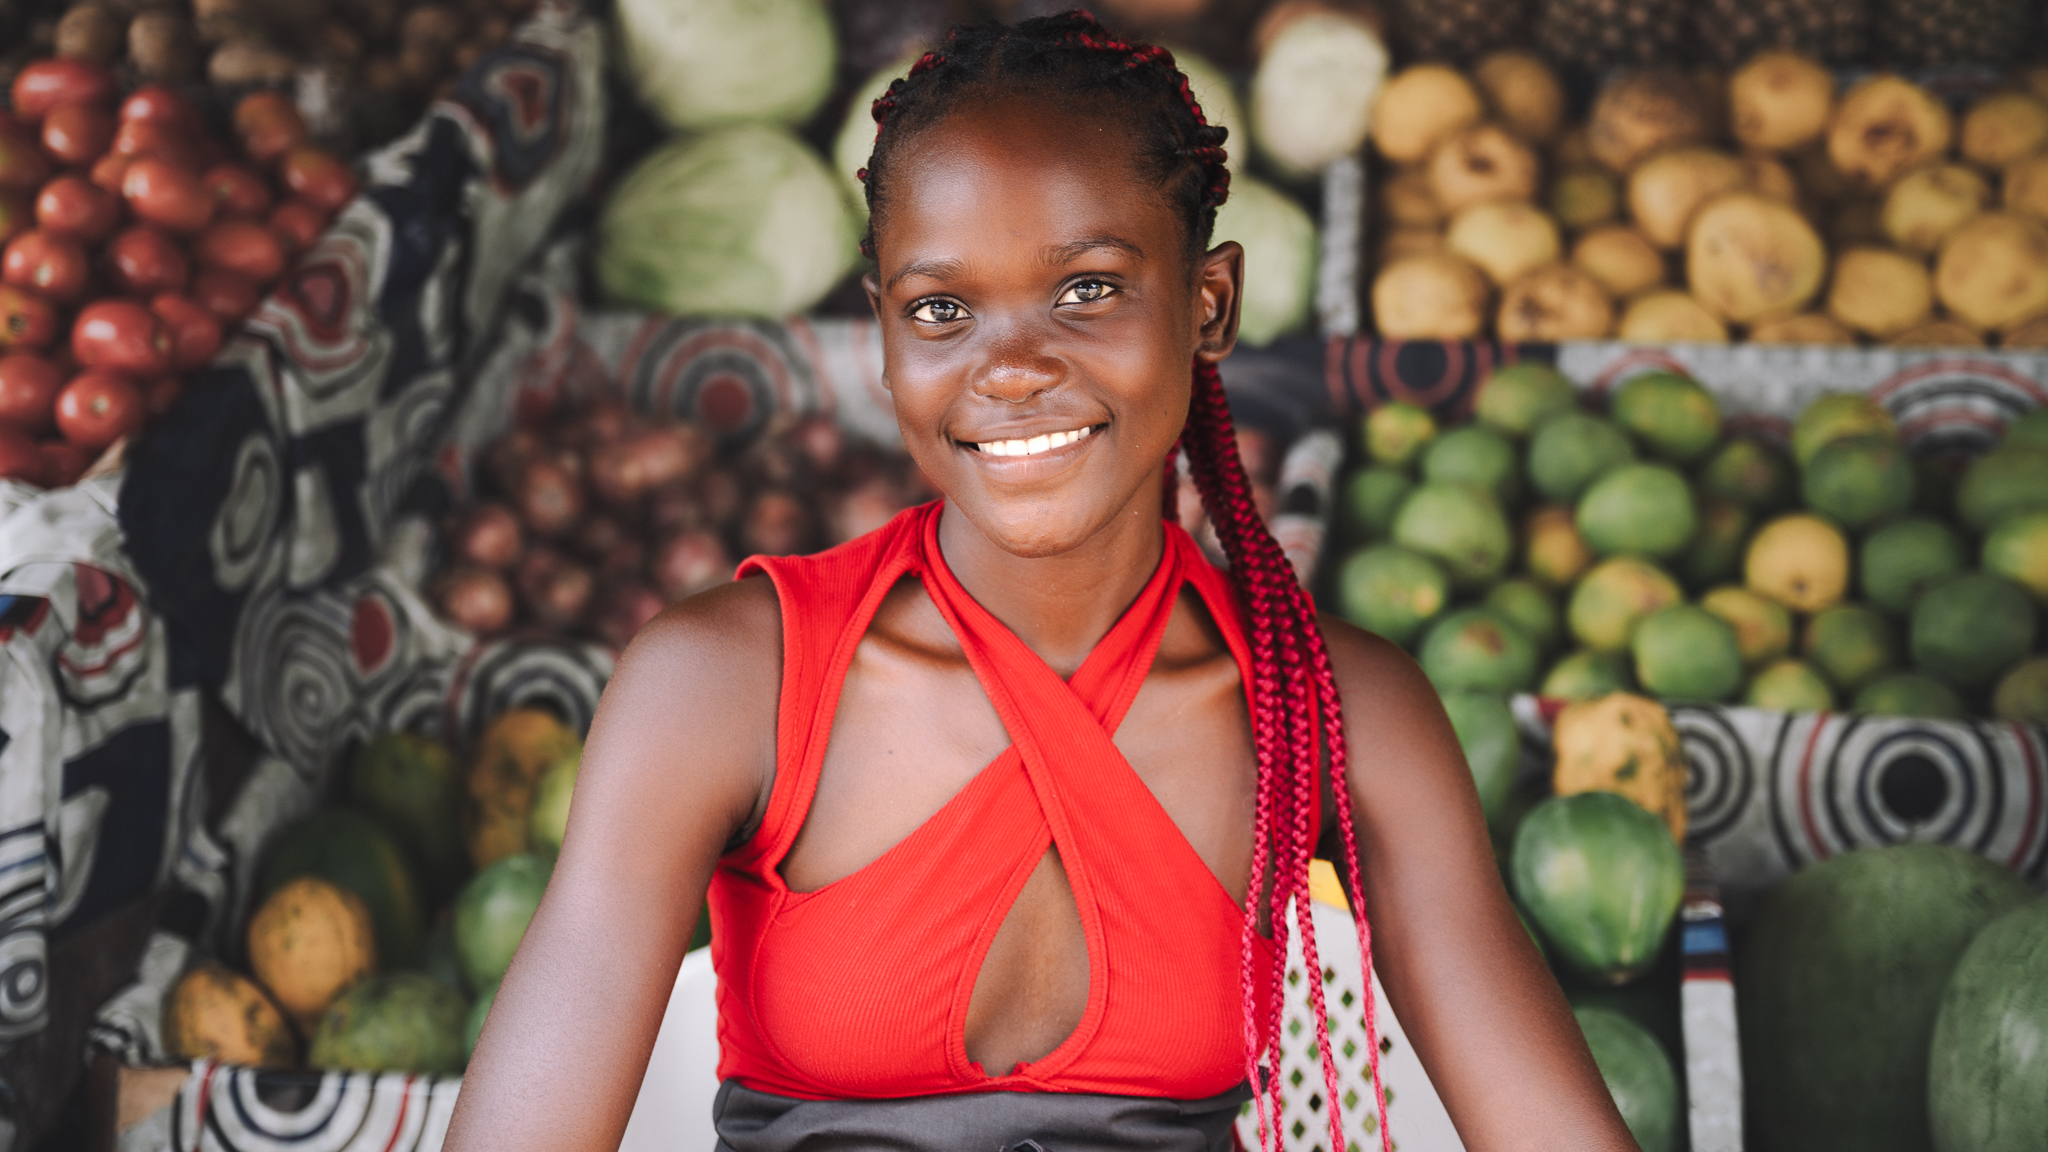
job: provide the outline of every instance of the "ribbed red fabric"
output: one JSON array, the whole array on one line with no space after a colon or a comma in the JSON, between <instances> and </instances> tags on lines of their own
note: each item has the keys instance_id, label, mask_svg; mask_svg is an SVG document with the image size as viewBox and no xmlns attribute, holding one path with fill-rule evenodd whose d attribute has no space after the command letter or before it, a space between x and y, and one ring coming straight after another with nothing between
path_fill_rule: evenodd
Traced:
<instances>
[{"instance_id":1,"label":"ribbed red fabric","mask_svg":"<svg viewBox=\"0 0 2048 1152\"><path fill-rule=\"evenodd\" d=\"M756 1090L809 1099L885 1098L998 1090L1083 1092L1195 1099L1226 1092L1245 1078L1240 909L1122 756L1111 738L1147 675L1184 582L1197 589L1249 684L1250 658L1235 594L1183 530L1168 522L1163 560L1139 596L1066 682L963 589L943 561L937 539L940 503L910 509L876 532L817 556L748 559L740 573L766 572L780 597L785 650L778 727L777 775L760 830L722 860L709 889L722 1051L719 1074ZM792 892L778 872L810 806L847 668L883 597L905 574L918 577L957 637L1013 743L921 827L861 870L812 893ZM966 1056L963 1024L980 965L1012 901L1047 848L1056 844L1071 884L1089 952L1089 997L1081 1023L1053 1053L993 1077Z\"/></svg>"}]
</instances>

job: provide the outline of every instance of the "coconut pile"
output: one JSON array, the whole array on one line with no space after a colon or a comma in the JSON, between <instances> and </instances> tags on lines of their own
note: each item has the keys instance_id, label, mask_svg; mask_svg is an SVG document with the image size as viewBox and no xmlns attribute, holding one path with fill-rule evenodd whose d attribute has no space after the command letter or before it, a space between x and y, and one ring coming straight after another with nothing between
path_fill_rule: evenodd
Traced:
<instances>
[{"instance_id":1,"label":"coconut pile","mask_svg":"<svg viewBox=\"0 0 2048 1152\"><path fill-rule=\"evenodd\" d=\"M1378 334L1395 339L1623 340L2048 347L2048 68L2039 68L1955 111L1937 94L1897 74L1880 73L1845 87L1820 63L1787 50L1760 53L1731 74L1671 67L1618 72L1599 90L1583 123L1568 123L1564 92L1549 65L1525 52L1502 51L1481 59L1469 73L1433 63L1412 66L1389 80L1374 110L1371 140L1391 170L1379 189L1373 312Z\"/></svg>"}]
</instances>

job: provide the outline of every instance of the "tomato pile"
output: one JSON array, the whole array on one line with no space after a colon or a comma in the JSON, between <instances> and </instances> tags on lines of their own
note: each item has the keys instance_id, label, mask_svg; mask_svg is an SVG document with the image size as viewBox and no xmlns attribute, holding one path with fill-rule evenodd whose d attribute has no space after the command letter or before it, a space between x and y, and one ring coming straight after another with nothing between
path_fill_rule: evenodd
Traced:
<instances>
[{"instance_id":1,"label":"tomato pile","mask_svg":"<svg viewBox=\"0 0 2048 1152\"><path fill-rule=\"evenodd\" d=\"M530 421L493 444L483 457L482 498L453 514L445 538L446 561L431 590L437 608L447 619L482 636L517 631L592 638L619 649L667 604L732 579L737 556L815 552L881 526L899 511L935 495L908 455L851 439L826 415L786 420L746 448L720 451L708 433L688 423L648 420L610 401L579 411Z\"/></svg>"},{"instance_id":2,"label":"tomato pile","mask_svg":"<svg viewBox=\"0 0 2048 1152\"><path fill-rule=\"evenodd\" d=\"M53 487L72 483L101 451L168 409L182 390L181 375L206 364L296 253L312 243L356 191L354 177L340 158L308 144L306 127L292 101L274 90L257 91L241 99L232 116L240 147L231 149L210 134L196 108L169 88L148 84L121 98L109 70L81 60L52 59L26 65L12 84L12 113L0 112L0 394L0 476Z\"/></svg>"}]
</instances>

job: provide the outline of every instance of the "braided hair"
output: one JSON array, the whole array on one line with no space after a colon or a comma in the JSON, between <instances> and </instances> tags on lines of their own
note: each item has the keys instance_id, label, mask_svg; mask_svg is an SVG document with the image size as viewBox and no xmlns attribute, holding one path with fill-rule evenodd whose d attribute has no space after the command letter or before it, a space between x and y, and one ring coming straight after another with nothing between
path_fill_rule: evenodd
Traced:
<instances>
[{"instance_id":1,"label":"braided hair","mask_svg":"<svg viewBox=\"0 0 2048 1152\"><path fill-rule=\"evenodd\" d=\"M1185 453L1204 507L1230 562L1231 577L1245 609L1252 657L1251 718L1258 773L1252 866L1241 946L1246 1074L1254 1085L1264 1145L1278 1149L1282 1083L1272 1069L1262 1076L1258 1064L1281 1031L1290 902L1298 904L1304 963L1310 973L1322 972L1308 906L1308 867L1319 835L1312 819L1321 782L1329 782L1344 846L1346 877L1358 903L1356 923L1368 990L1373 966L1347 781L1344 729L1338 694L1312 602L1254 506L1217 368L1197 360L1187 423L1173 452ZM927 53L872 104L878 134L868 166L860 171L871 218L862 253L875 258L873 221L887 210L889 158L920 129L938 122L963 94L994 92L1090 93L1115 101L1127 110L1141 168L1184 218L1190 258L1207 249L1217 209L1229 192L1224 129L1210 125L1169 51L1116 38L1085 11L1063 15L952 29L941 51ZM1342 1152L1340 1088L1329 1039L1323 982L1310 983L1333 1148ZM1374 997L1366 995L1363 1009L1382 1152L1392 1152L1380 1079ZM1255 994L1256 940L1263 920L1272 925L1271 971L1262 1003ZM1175 519L1174 459L1169 453L1164 514Z\"/></svg>"}]
</instances>

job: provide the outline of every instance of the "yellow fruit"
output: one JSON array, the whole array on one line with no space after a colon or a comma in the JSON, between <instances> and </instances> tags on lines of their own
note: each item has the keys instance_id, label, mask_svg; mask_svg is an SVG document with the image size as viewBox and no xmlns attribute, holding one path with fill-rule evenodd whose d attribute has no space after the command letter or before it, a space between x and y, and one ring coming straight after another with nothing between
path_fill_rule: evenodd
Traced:
<instances>
[{"instance_id":1,"label":"yellow fruit","mask_svg":"<svg viewBox=\"0 0 2048 1152\"><path fill-rule=\"evenodd\" d=\"M1593 228L1578 239L1572 249L1571 262L1598 282L1615 299L1627 299L1664 282L1667 270L1663 257L1640 231L1629 226L1616 224Z\"/></svg>"},{"instance_id":2,"label":"yellow fruit","mask_svg":"<svg viewBox=\"0 0 2048 1152\"><path fill-rule=\"evenodd\" d=\"M1645 237L1659 249L1674 250L1685 243L1688 227L1697 211L1716 196L1748 187L1748 173L1743 163L1734 156L1705 147L1687 147L1666 150L1642 162L1628 177L1627 193L1630 215Z\"/></svg>"},{"instance_id":3,"label":"yellow fruit","mask_svg":"<svg viewBox=\"0 0 2048 1152\"><path fill-rule=\"evenodd\" d=\"M1834 80L1829 70L1805 56L1790 51L1774 50L1757 53L1729 81L1730 125L1733 135L1744 147L1775 152L1794 151L1818 139L1824 131L1833 102Z\"/></svg>"},{"instance_id":4,"label":"yellow fruit","mask_svg":"<svg viewBox=\"0 0 2048 1152\"><path fill-rule=\"evenodd\" d=\"M1614 218L1619 208L1620 192L1612 175L1598 165L1584 164L1560 171L1551 182L1547 195L1546 206L1564 229L1576 231L1599 225Z\"/></svg>"},{"instance_id":5,"label":"yellow fruit","mask_svg":"<svg viewBox=\"0 0 2048 1152\"><path fill-rule=\"evenodd\" d=\"M1702 208L1694 218L1687 239L1687 277L1692 294L1715 313L1738 323L1754 323L1796 314L1814 297L1826 272L1826 252L1818 233L1793 207L1748 191L1722 195Z\"/></svg>"},{"instance_id":6,"label":"yellow fruit","mask_svg":"<svg viewBox=\"0 0 2048 1152\"><path fill-rule=\"evenodd\" d=\"M183 1059L209 1059L247 1067L286 1068L295 1064L295 1041L282 1013L255 983L219 964L207 963L191 970L179 981L164 1012L164 1041L171 1054Z\"/></svg>"},{"instance_id":7,"label":"yellow fruit","mask_svg":"<svg viewBox=\"0 0 2048 1152\"><path fill-rule=\"evenodd\" d=\"M1852 180L1868 188L1883 188L1909 170L1944 156L1953 135L1952 119L1945 105L1929 91L1896 75L1881 74L1864 81L1846 93L1835 113L1827 134L1828 155L1833 165Z\"/></svg>"},{"instance_id":8,"label":"yellow fruit","mask_svg":"<svg viewBox=\"0 0 2048 1152\"><path fill-rule=\"evenodd\" d=\"M1447 235L1448 249L1484 271L1496 286L1505 286L1527 273L1560 259L1561 243L1557 228L1551 218L1527 202L1491 202L1470 206L1453 217Z\"/></svg>"},{"instance_id":9,"label":"yellow fruit","mask_svg":"<svg viewBox=\"0 0 2048 1152\"><path fill-rule=\"evenodd\" d=\"M316 877L300 877L274 892L249 921L247 946L251 971L302 1030L310 1027L341 992L376 968L374 931L368 909L356 894Z\"/></svg>"},{"instance_id":10,"label":"yellow fruit","mask_svg":"<svg viewBox=\"0 0 2048 1152\"><path fill-rule=\"evenodd\" d=\"M1688 293L1676 290L1654 290L1638 296L1629 303L1617 327L1617 338L1627 341L1660 343L1677 342L1726 343L1730 337L1723 322Z\"/></svg>"},{"instance_id":11,"label":"yellow fruit","mask_svg":"<svg viewBox=\"0 0 2048 1152\"><path fill-rule=\"evenodd\" d=\"M1524 533L1527 544L1526 566L1531 575L1554 589L1563 589L1572 584L1592 563L1593 555L1577 530L1572 507L1559 505L1540 508L1529 514Z\"/></svg>"},{"instance_id":12,"label":"yellow fruit","mask_svg":"<svg viewBox=\"0 0 2048 1152\"><path fill-rule=\"evenodd\" d=\"M1997 330L2016 326L2048 311L2048 226L2026 216L2008 212L1988 212L1975 217L1952 232L1942 244L1934 279L1935 290L1942 304L1964 324L1982 330Z\"/></svg>"},{"instance_id":13,"label":"yellow fruit","mask_svg":"<svg viewBox=\"0 0 2048 1152\"><path fill-rule=\"evenodd\" d=\"M1747 186L1752 190L1769 198L1796 205L1800 199L1800 189L1796 179L1786 164L1774 156L1752 153L1741 158Z\"/></svg>"},{"instance_id":14,"label":"yellow fruit","mask_svg":"<svg viewBox=\"0 0 2048 1152\"><path fill-rule=\"evenodd\" d=\"M471 806L466 819L466 840L473 863L480 870L508 856L528 850L530 817L536 786L542 774L555 765L580 759L582 744L575 733L549 712L532 707L508 710L490 723L479 740L469 770L467 783Z\"/></svg>"},{"instance_id":15,"label":"yellow fruit","mask_svg":"<svg viewBox=\"0 0 2048 1152\"><path fill-rule=\"evenodd\" d=\"M1910 171L1893 186L1884 200L1880 220L1885 235L1901 247L1924 254L1933 253L1948 234L1984 210L1991 200L1990 184L1972 168L1957 164L1932 164Z\"/></svg>"},{"instance_id":16,"label":"yellow fruit","mask_svg":"<svg viewBox=\"0 0 2048 1152\"><path fill-rule=\"evenodd\" d=\"M1427 171L1436 202L1453 215L1478 203L1512 200L1528 200L1536 194L1539 170L1537 158L1526 142L1498 124L1484 123L1466 128L1442 141L1431 154Z\"/></svg>"},{"instance_id":17,"label":"yellow fruit","mask_svg":"<svg viewBox=\"0 0 2048 1152\"><path fill-rule=\"evenodd\" d=\"M1738 650L1747 666L1753 668L1777 660L1790 650L1792 635L1792 620L1783 606L1746 588L1730 585L1711 590L1699 601L1702 607L1727 623L1735 635Z\"/></svg>"},{"instance_id":18,"label":"yellow fruit","mask_svg":"<svg viewBox=\"0 0 2048 1152\"><path fill-rule=\"evenodd\" d=\"M2048 153L2026 158L2011 165L2003 175L2003 206L2010 211L2024 214L2038 220L2048 220Z\"/></svg>"},{"instance_id":19,"label":"yellow fruit","mask_svg":"<svg viewBox=\"0 0 2048 1152\"><path fill-rule=\"evenodd\" d=\"M1378 203L1387 220L1397 227L1422 227L1435 228L1441 225L1448 215L1436 200L1426 171L1419 168L1401 170L1379 188Z\"/></svg>"},{"instance_id":20,"label":"yellow fruit","mask_svg":"<svg viewBox=\"0 0 2048 1152\"><path fill-rule=\"evenodd\" d=\"M1559 715L1552 734L1556 757L1552 787L1559 797L1598 790L1618 794L1664 820L1675 841L1683 845L1687 824L1684 792L1687 769L1682 743L1664 706L1649 698L1619 692L1569 705Z\"/></svg>"},{"instance_id":21,"label":"yellow fruit","mask_svg":"<svg viewBox=\"0 0 2048 1152\"><path fill-rule=\"evenodd\" d=\"M1463 75L1450 67L1423 63L1400 71L1386 81L1375 103L1371 119L1371 137L1381 153L1397 164L1415 163L1427 157L1441 141L1480 119L1483 109L1479 94Z\"/></svg>"},{"instance_id":22,"label":"yellow fruit","mask_svg":"<svg viewBox=\"0 0 2048 1152\"><path fill-rule=\"evenodd\" d=\"M1473 68L1473 76L1495 113L1524 138L1538 142L1547 142L1555 138L1563 125L1565 97L1555 72L1539 57L1527 51L1500 50L1481 58Z\"/></svg>"},{"instance_id":23,"label":"yellow fruit","mask_svg":"<svg viewBox=\"0 0 2048 1152\"><path fill-rule=\"evenodd\" d=\"M1824 313L1808 312L1784 319L1765 323L1751 329L1746 337L1750 344L1854 345L1857 340L1852 332Z\"/></svg>"},{"instance_id":24,"label":"yellow fruit","mask_svg":"<svg viewBox=\"0 0 2048 1152\"><path fill-rule=\"evenodd\" d=\"M1964 117L1960 150L1964 159L1987 168L1999 169L2025 157L2048 149L2048 102L2025 92L2009 91L1992 94L1977 102Z\"/></svg>"},{"instance_id":25,"label":"yellow fruit","mask_svg":"<svg viewBox=\"0 0 2048 1152\"><path fill-rule=\"evenodd\" d=\"M1504 293L1496 324L1496 334L1503 340L1522 342L1555 342L1578 339L1597 339L1606 336L1615 322L1612 304L1603 288L1586 273L1568 264L1554 263L1532 271L1509 285Z\"/></svg>"},{"instance_id":26,"label":"yellow fruit","mask_svg":"<svg viewBox=\"0 0 2048 1152\"><path fill-rule=\"evenodd\" d=\"M1587 143L1592 156L1615 172L1626 172L1654 152L1708 139L1714 126L1706 100L1694 78L1681 70L1668 68L1644 68L1619 74L1604 86L1594 101L1587 130Z\"/></svg>"},{"instance_id":27,"label":"yellow fruit","mask_svg":"<svg viewBox=\"0 0 2048 1152\"><path fill-rule=\"evenodd\" d=\"M1849 575L1849 546L1842 532L1830 522L1816 516L1800 513L1783 516L1765 525L1752 540L1745 561L1745 583L1752 590L1797 612L1812 614L1842 601Z\"/></svg>"},{"instance_id":28,"label":"yellow fruit","mask_svg":"<svg viewBox=\"0 0 2048 1152\"><path fill-rule=\"evenodd\" d=\"M1380 335L1390 339L1439 340L1467 339L1478 335L1484 328L1490 291L1484 274L1471 264L1450 252L1433 252L1401 257L1385 265L1375 277L1373 291L1375 323Z\"/></svg>"},{"instance_id":29,"label":"yellow fruit","mask_svg":"<svg viewBox=\"0 0 2048 1152\"><path fill-rule=\"evenodd\" d=\"M1853 247L1837 255L1826 306L1830 315L1848 327L1883 340L1909 330L1931 319L1933 288L1926 266L1919 258L1898 251L1875 247Z\"/></svg>"}]
</instances>

